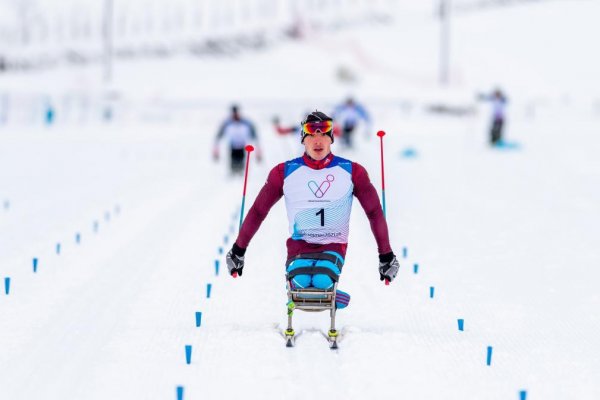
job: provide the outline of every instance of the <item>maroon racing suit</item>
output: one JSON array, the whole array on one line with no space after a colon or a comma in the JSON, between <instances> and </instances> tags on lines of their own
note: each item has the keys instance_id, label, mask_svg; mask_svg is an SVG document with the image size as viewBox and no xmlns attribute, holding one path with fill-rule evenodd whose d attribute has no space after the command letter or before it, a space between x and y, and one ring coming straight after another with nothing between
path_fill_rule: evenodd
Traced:
<instances>
[{"instance_id":1,"label":"maroon racing suit","mask_svg":"<svg viewBox=\"0 0 600 400\"><path fill-rule=\"evenodd\" d=\"M353 194L359 201L367 216L378 247L379 255L391 253L392 251L389 241L388 229L376 190L370 181L367 171L359 164L352 161L352 171L351 178L354 186ZM283 195L285 162L274 167L270 172L266 181L244 221L236 241L236 245L245 250L272 207ZM303 240L295 240L290 237L287 241L287 255L288 259L304 253L318 253L326 251L332 251L338 253L345 259L347 243L309 243ZM318 161L311 159L306 153L302 158L305 164L312 169L319 170L328 166L334 157L331 152L327 157Z\"/></svg>"}]
</instances>

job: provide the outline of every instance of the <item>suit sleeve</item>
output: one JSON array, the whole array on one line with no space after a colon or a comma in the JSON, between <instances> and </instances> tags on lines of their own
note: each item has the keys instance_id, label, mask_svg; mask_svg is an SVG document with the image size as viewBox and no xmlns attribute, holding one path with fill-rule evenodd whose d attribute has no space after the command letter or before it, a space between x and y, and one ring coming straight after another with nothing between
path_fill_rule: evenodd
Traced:
<instances>
[{"instance_id":1,"label":"suit sleeve","mask_svg":"<svg viewBox=\"0 0 600 400\"><path fill-rule=\"evenodd\" d=\"M239 247L245 249L249 244L251 240L256 233L272 207L283 195L283 187L284 165L283 163L273 168L269 174L266 182L259 193L247 215L244 220L236 242Z\"/></svg>"},{"instance_id":2,"label":"suit sleeve","mask_svg":"<svg viewBox=\"0 0 600 400\"><path fill-rule=\"evenodd\" d=\"M217 146L220 140L224 137L226 129L229 124L229 120L225 120L221 125L215 138L214 142L215 146Z\"/></svg>"},{"instance_id":3,"label":"suit sleeve","mask_svg":"<svg viewBox=\"0 0 600 400\"><path fill-rule=\"evenodd\" d=\"M377 244L379 254L386 254L392 252L389 240L389 236L387 224L385 219L377 192L375 188L370 181L368 174L364 167L357 163L352 163L352 179L354 186L354 195L359 201L369 220L371 228Z\"/></svg>"}]
</instances>

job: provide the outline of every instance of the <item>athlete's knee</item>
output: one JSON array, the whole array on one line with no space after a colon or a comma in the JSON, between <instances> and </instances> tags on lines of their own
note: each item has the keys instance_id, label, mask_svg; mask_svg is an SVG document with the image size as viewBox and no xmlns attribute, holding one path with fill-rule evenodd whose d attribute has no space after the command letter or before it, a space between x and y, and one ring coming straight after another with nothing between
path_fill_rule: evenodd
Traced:
<instances>
[{"instance_id":1,"label":"athlete's knee","mask_svg":"<svg viewBox=\"0 0 600 400\"><path fill-rule=\"evenodd\" d=\"M328 289L332 287L333 285L333 280L328 275L322 274L317 274L312 276L312 286L319 289Z\"/></svg>"},{"instance_id":2,"label":"athlete's knee","mask_svg":"<svg viewBox=\"0 0 600 400\"><path fill-rule=\"evenodd\" d=\"M306 288L310 286L311 284L311 276L306 274L301 274L303 275L296 275L296 276L292 278L292 285L296 288Z\"/></svg>"}]
</instances>

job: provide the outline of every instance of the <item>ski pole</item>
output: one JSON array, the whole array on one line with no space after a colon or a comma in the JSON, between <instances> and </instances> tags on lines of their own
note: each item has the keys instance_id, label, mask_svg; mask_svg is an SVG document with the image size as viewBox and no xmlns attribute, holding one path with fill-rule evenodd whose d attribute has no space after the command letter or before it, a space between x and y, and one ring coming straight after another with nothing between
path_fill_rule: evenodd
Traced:
<instances>
[{"instance_id":1,"label":"ski pole","mask_svg":"<svg viewBox=\"0 0 600 400\"><path fill-rule=\"evenodd\" d=\"M383 141L383 137L386 133L383 131L378 131L376 135L380 137L380 154L381 164L382 194L382 206L383 210L384 218L386 218L386 212L385 191L385 187L384 168Z\"/></svg>"},{"instance_id":2,"label":"ski pole","mask_svg":"<svg viewBox=\"0 0 600 400\"><path fill-rule=\"evenodd\" d=\"M242 221L243 223L244 209L246 193L247 183L248 172L249 168L250 154L254 149L255 148L251 145L246 145L245 148L247 155L245 173L243 191L242 203L241 208L239 224L239 228L241 231Z\"/></svg>"},{"instance_id":3,"label":"ski pole","mask_svg":"<svg viewBox=\"0 0 600 400\"><path fill-rule=\"evenodd\" d=\"M380 154L381 164L382 194L382 206L383 210L384 218L386 218L386 210L385 193L385 189L384 166L383 143L383 137L385 134L385 132L381 130L376 133L378 134L376 135L380 137ZM390 281L387 279L385 279L385 285L389 285Z\"/></svg>"},{"instance_id":4,"label":"ski pole","mask_svg":"<svg viewBox=\"0 0 600 400\"><path fill-rule=\"evenodd\" d=\"M240 230L241 230L243 219L246 194L247 182L248 172L249 168L250 154L254 149L255 148L251 145L247 145L246 144L245 149L247 153L245 173L243 190L243 194L240 214L239 229ZM239 275L235 272L231 275L235 278Z\"/></svg>"}]
</instances>

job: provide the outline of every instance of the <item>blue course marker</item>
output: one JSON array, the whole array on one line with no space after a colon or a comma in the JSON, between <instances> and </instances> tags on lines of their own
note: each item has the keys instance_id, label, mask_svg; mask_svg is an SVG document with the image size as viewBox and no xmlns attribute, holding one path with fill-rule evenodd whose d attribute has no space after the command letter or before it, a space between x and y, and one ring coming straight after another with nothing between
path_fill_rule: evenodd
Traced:
<instances>
[{"instance_id":1,"label":"blue course marker","mask_svg":"<svg viewBox=\"0 0 600 400\"><path fill-rule=\"evenodd\" d=\"M200 327L201 325L202 316L202 312L196 312L195 315L196 327Z\"/></svg>"},{"instance_id":2,"label":"blue course marker","mask_svg":"<svg viewBox=\"0 0 600 400\"><path fill-rule=\"evenodd\" d=\"M38 260L37 258L33 258L32 262L33 268L33 272L35 273L37 272Z\"/></svg>"},{"instance_id":3,"label":"blue course marker","mask_svg":"<svg viewBox=\"0 0 600 400\"><path fill-rule=\"evenodd\" d=\"M81 240L81 236L80 233L76 233L75 238L75 242L78 244L80 244Z\"/></svg>"},{"instance_id":4,"label":"blue course marker","mask_svg":"<svg viewBox=\"0 0 600 400\"><path fill-rule=\"evenodd\" d=\"M419 266L419 264L415 263L413 267L414 273L415 274L419 273L418 272Z\"/></svg>"},{"instance_id":5,"label":"blue course marker","mask_svg":"<svg viewBox=\"0 0 600 400\"><path fill-rule=\"evenodd\" d=\"M186 364L190 364L191 362L192 346L190 345L185 345L185 352L186 360Z\"/></svg>"},{"instance_id":6,"label":"blue course marker","mask_svg":"<svg viewBox=\"0 0 600 400\"><path fill-rule=\"evenodd\" d=\"M105 212L104 217L105 221L110 221L110 212L106 211L108 212Z\"/></svg>"},{"instance_id":7,"label":"blue course marker","mask_svg":"<svg viewBox=\"0 0 600 400\"><path fill-rule=\"evenodd\" d=\"M94 221L93 224L93 230L96 234L97 233L99 229L99 225L98 221Z\"/></svg>"},{"instance_id":8,"label":"blue course marker","mask_svg":"<svg viewBox=\"0 0 600 400\"><path fill-rule=\"evenodd\" d=\"M519 399L522 400L526 400L527 396L527 391L525 390L521 390L519 393Z\"/></svg>"},{"instance_id":9,"label":"blue course marker","mask_svg":"<svg viewBox=\"0 0 600 400\"><path fill-rule=\"evenodd\" d=\"M10 284L11 278L9 277L5 277L5 293L7 296L10 292Z\"/></svg>"},{"instance_id":10,"label":"blue course marker","mask_svg":"<svg viewBox=\"0 0 600 400\"><path fill-rule=\"evenodd\" d=\"M228 243L228 235L224 235L224 244L227 245Z\"/></svg>"},{"instance_id":11,"label":"blue course marker","mask_svg":"<svg viewBox=\"0 0 600 400\"><path fill-rule=\"evenodd\" d=\"M410 159L418 157L417 156L417 150L411 147L406 147L408 148L403 149L401 153L400 153L402 158Z\"/></svg>"},{"instance_id":12,"label":"blue course marker","mask_svg":"<svg viewBox=\"0 0 600 400\"><path fill-rule=\"evenodd\" d=\"M212 284L208 282L206 290L206 295L207 299L209 299L211 295Z\"/></svg>"},{"instance_id":13,"label":"blue course marker","mask_svg":"<svg viewBox=\"0 0 600 400\"><path fill-rule=\"evenodd\" d=\"M176 395L177 400L184 400L184 387L182 386L177 386L176 389Z\"/></svg>"},{"instance_id":14,"label":"blue course marker","mask_svg":"<svg viewBox=\"0 0 600 400\"><path fill-rule=\"evenodd\" d=\"M407 255L408 251L407 247L403 247L402 252L403 250L403 258L407 258Z\"/></svg>"},{"instance_id":15,"label":"blue course marker","mask_svg":"<svg viewBox=\"0 0 600 400\"><path fill-rule=\"evenodd\" d=\"M430 298L433 298L434 296L434 290L435 290L433 286L429 288L429 292Z\"/></svg>"},{"instance_id":16,"label":"blue course marker","mask_svg":"<svg viewBox=\"0 0 600 400\"><path fill-rule=\"evenodd\" d=\"M44 116L45 118L46 125L49 126L53 124L54 120L54 116L55 116L53 107L51 105L47 105L46 111Z\"/></svg>"},{"instance_id":17,"label":"blue course marker","mask_svg":"<svg viewBox=\"0 0 600 400\"><path fill-rule=\"evenodd\" d=\"M216 259L215 262L215 275L218 276L219 274L219 263L220 263L218 259Z\"/></svg>"},{"instance_id":18,"label":"blue course marker","mask_svg":"<svg viewBox=\"0 0 600 400\"><path fill-rule=\"evenodd\" d=\"M61 245L62 244L58 243L56 245L56 254L60 255L61 249Z\"/></svg>"},{"instance_id":19,"label":"blue course marker","mask_svg":"<svg viewBox=\"0 0 600 400\"><path fill-rule=\"evenodd\" d=\"M458 319L458 327L459 331L464 331L464 319Z\"/></svg>"},{"instance_id":20,"label":"blue course marker","mask_svg":"<svg viewBox=\"0 0 600 400\"><path fill-rule=\"evenodd\" d=\"M223 254L223 247L219 247L218 249L218 253L221 254Z\"/></svg>"},{"instance_id":21,"label":"blue course marker","mask_svg":"<svg viewBox=\"0 0 600 400\"><path fill-rule=\"evenodd\" d=\"M7 200L6 199L3 203L3 206L5 210L8 210L10 206L10 202Z\"/></svg>"},{"instance_id":22,"label":"blue course marker","mask_svg":"<svg viewBox=\"0 0 600 400\"><path fill-rule=\"evenodd\" d=\"M491 365L492 357L492 346L488 346L487 349L487 357L486 362L489 367Z\"/></svg>"}]
</instances>

